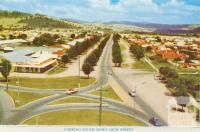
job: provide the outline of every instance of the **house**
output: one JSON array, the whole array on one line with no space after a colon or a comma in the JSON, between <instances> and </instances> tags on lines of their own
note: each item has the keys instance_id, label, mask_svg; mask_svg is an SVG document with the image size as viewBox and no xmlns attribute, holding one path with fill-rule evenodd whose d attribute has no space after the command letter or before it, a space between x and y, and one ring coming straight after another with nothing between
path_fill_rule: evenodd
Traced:
<instances>
[{"instance_id":1,"label":"house","mask_svg":"<svg viewBox=\"0 0 200 132\"><path fill-rule=\"evenodd\" d=\"M159 51L158 54L162 56L163 58L168 59L184 59L188 58L188 55L182 53L171 51L173 50L161 50L163 51Z\"/></svg>"}]
</instances>

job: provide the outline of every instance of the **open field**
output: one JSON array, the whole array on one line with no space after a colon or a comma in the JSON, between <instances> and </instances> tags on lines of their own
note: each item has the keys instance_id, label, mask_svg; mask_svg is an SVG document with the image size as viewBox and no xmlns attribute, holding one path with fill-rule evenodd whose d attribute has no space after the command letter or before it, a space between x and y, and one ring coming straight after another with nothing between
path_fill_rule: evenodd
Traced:
<instances>
[{"instance_id":1,"label":"open field","mask_svg":"<svg viewBox=\"0 0 200 132\"><path fill-rule=\"evenodd\" d=\"M83 98L77 97L72 97L68 98L65 98L55 101L51 103L49 103L53 105L54 104L58 104L71 103L99 103L97 102L96 101Z\"/></svg>"},{"instance_id":2,"label":"open field","mask_svg":"<svg viewBox=\"0 0 200 132\"><path fill-rule=\"evenodd\" d=\"M15 107L18 107L30 102L41 98L44 97L51 95L49 94L38 94L32 93L20 92L19 95L19 102L18 99L18 92L12 91L8 91L8 93L13 99L15 103Z\"/></svg>"},{"instance_id":3,"label":"open field","mask_svg":"<svg viewBox=\"0 0 200 132\"><path fill-rule=\"evenodd\" d=\"M99 110L63 110L63 111L53 112L37 116L30 119L24 122L23 124L31 125L35 125L36 123L36 118L37 118L39 126L40 125L98 125ZM134 126L145 126L145 124L129 116L121 114L111 112L103 111L102 114L102 125L115 125L129 126L127 125Z\"/></svg>"},{"instance_id":4,"label":"open field","mask_svg":"<svg viewBox=\"0 0 200 132\"><path fill-rule=\"evenodd\" d=\"M65 89L76 88L79 86L77 85L79 82L79 77L75 76L70 76L72 77L55 78L23 78L19 78L19 84L20 86L25 87L35 88L48 89ZM82 87L87 86L95 82L95 81L97 79L93 78L88 79L84 77L80 77L80 87ZM14 77L10 77L12 78L9 78L9 84L16 85L16 83L18 80L18 78Z\"/></svg>"},{"instance_id":5,"label":"open field","mask_svg":"<svg viewBox=\"0 0 200 132\"><path fill-rule=\"evenodd\" d=\"M103 97L105 97L113 99L118 101L122 101L121 100L118 96L113 90L111 86L107 86L103 88L102 93ZM100 95L100 91L98 90L91 93L91 94L99 96Z\"/></svg>"}]
</instances>

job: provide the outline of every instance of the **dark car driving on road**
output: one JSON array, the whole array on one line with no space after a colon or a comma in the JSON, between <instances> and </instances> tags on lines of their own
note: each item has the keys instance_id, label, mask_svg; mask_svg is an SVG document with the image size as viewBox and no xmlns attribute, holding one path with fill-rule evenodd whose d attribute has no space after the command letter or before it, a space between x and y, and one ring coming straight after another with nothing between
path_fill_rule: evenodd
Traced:
<instances>
[{"instance_id":1,"label":"dark car driving on road","mask_svg":"<svg viewBox=\"0 0 200 132\"><path fill-rule=\"evenodd\" d=\"M149 122L155 126L162 126L160 119L156 117L154 117L150 119Z\"/></svg>"}]
</instances>

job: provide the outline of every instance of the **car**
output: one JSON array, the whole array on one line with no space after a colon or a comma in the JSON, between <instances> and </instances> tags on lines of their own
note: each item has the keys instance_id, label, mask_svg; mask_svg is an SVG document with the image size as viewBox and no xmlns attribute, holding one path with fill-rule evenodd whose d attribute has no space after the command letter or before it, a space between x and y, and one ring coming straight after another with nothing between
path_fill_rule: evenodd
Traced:
<instances>
[{"instance_id":1,"label":"car","mask_svg":"<svg viewBox=\"0 0 200 132\"><path fill-rule=\"evenodd\" d=\"M80 90L76 89L71 89L67 90L66 94L67 92L67 95L71 95L76 93Z\"/></svg>"},{"instance_id":2,"label":"car","mask_svg":"<svg viewBox=\"0 0 200 132\"><path fill-rule=\"evenodd\" d=\"M162 126L160 119L158 117L154 117L150 119L149 122L155 126Z\"/></svg>"},{"instance_id":3,"label":"car","mask_svg":"<svg viewBox=\"0 0 200 132\"><path fill-rule=\"evenodd\" d=\"M129 90L129 95L132 97L136 97L136 91L132 91L134 90L130 91Z\"/></svg>"}]
</instances>

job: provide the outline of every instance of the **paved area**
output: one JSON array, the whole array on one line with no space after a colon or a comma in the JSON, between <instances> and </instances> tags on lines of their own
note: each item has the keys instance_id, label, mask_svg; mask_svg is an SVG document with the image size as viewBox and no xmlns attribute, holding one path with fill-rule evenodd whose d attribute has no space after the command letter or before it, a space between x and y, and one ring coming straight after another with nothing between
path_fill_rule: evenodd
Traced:
<instances>
[{"instance_id":1,"label":"paved area","mask_svg":"<svg viewBox=\"0 0 200 132\"><path fill-rule=\"evenodd\" d=\"M12 99L4 90L0 90L0 121L2 121L8 117L10 116L11 112L11 111L14 107L14 103Z\"/></svg>"},{"instance_id":2,"label":"paved area","mask_svg":"<svg viewBox=\"0 0 200 132\"><path fill-rule=\"evenodd\" d=\"M25 120L39 114L41 114L48 111L55 111L63 109L69 109L73 108L78 109L76 108L82 109L86 109L84 108L91 109L99 109L98 105L94 104L96 105L81 104L74 106L74 104L48 106L49 103L58 100L62 98L70 97L72 96L68 95L63 91L52 91L46 90L47 93L51 92L55 92L55 95L50 96L46 97L33 101L18 108L12 110L12 114L1 123L4 124L11 124L9 125L19 124ZM87 96L87 94L91 92L99 89L108 83L108 66L107 66L110 60L109 57L110 57L110 53L112 46L112 35L109 41L108 41L103 53L98 64L97 70L99 74L97 74L97 83L80 90L76 95L79 96L85 96L85 98L99 100L99 97L95 97ZM130 107L127 106L122 103L114 101L110 99L105 99L104 97L103 101L108 103L108 106L102 109L121 113L135 117L145 122L147 118L145 118L147 117L138 111L135 111ZM21 88L10 86L9 90L18 90L18 91L22 90ZM45 92L44 90L40 91L42 89L36 89L37 93L38 92L46 93ZM34 88L30 90L34 92ZM23 89L23 90L24 92L27 89ZM148 122L145 123L148 124Z\"/></svg>"}]
</instances>

